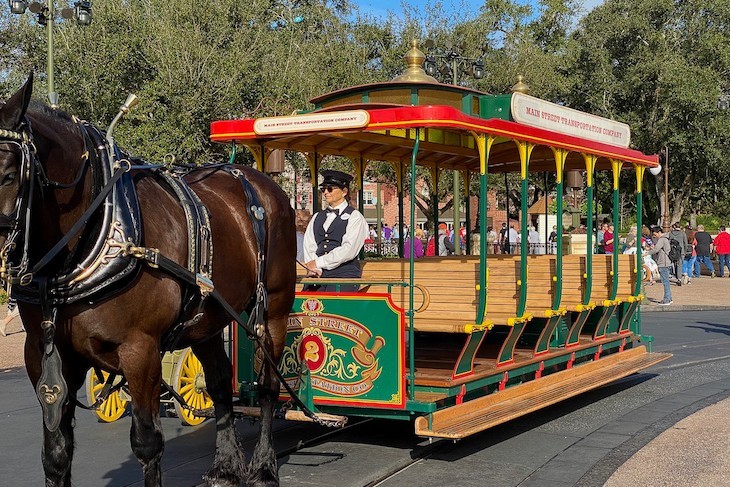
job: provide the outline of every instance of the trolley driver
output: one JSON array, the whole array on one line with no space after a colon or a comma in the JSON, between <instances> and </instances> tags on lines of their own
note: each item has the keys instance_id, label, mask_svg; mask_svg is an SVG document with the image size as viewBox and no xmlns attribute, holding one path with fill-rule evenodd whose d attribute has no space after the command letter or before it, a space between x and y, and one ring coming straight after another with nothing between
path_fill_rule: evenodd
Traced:
<instances>
[{"instance_id":1,"label":"trolley driver","mask_svg":"<svg viewBox=\"0 0 730 487\"><path fill-rule=\"evenodd\" d=\"M304 237L304 259L310 276L326 278L361 278L361 269L358 256L368 235L368 227L363 215L349 204L349 185L353 177L343 172L332 170L322 170L323 181L320 185L320 189L328 205L326 209L315 214L307 227ZM332 284L306 285L304 291L336 291L336 285ZM340 291L358 291L359 285L340 285Z\"/></svg>"}]
</instances>

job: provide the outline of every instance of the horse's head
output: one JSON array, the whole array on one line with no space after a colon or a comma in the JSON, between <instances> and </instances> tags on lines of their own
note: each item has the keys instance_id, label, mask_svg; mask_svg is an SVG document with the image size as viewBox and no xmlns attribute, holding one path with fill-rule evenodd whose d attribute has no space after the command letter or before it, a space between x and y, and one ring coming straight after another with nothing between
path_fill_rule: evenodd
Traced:
<instances>
[{"instance_id":1,"label":"horse's head","mask_svg":"<svg viewBox=\"0 0 730 487\"><path fill-rule=\"evenodd\" d=\"M32 141L25 119L25 114L31 99L33 79L32 73L23 87L10 97L0 109L0 253L3 265L0 271L0 277L6 279L5 266L8 252L12 251L13 240L17 235L24 217L22 213L23 201L23 184L26 179L30 164Z\"/></svg>"}]
</instances>

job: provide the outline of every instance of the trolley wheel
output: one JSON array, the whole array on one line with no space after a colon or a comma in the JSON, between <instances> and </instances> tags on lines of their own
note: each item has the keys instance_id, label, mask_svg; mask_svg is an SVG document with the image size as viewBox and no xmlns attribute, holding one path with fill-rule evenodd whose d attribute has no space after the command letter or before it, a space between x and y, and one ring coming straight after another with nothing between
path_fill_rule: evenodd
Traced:
<instances>
[{"instance_id":1,"label":"trolley wheel","mask_svg":"<svg viewBox=\"0 0 730 487\"><path fill-rule=\"evenodd\" d=\"M121 390L116 390L108 396L108 397L99 407L95 412L99 419L104 422L114 422L124 415L128 407L129 401L121 396ZM97 396L101 391L110 373L102 370L103 380L100 382L93 368L88 371L86 382L86 393L89 404L93 404L96 400ZM116 378L115 383L121 380L121 376Z\"/></svg>"},{"instance_id":2,"label":"trolley wheel","mask_svg":"<svg viewBox=\"0 0 730 487\"><path fill-rule=\"evenodd\" d=\"M205 409L213 407L213 401L207 393L206 389L204 372L201 364L190 348L183 350L175 366L172 378L172 386L175 390L185 401L190 406L197 409ZM177 414L181 419L184 424L193 425L201 424L207 418L196 416L190 411L182 407L177 400L174 401Z\"/></svg>"}]
</instances>

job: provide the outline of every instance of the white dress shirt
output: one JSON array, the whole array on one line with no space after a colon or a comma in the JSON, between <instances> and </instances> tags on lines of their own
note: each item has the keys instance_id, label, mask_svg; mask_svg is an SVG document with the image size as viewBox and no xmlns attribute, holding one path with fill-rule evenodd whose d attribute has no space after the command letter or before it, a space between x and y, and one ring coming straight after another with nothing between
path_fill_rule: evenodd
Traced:
<instances>
[{"instance_id":1,"label":"white dress shirt","mask_svg":"<svg viewBox=\"0 0 730 487\"><path fill-rule=\"evenodd\" d=\"M369 233L368 226L362 214L356 208L349 216L346 231L340 246L321 256L316 255L318 245L315 239L313 226L318 214L315 214L308 224L304 237L304 262L315 261L317 269L326 270L331 270L355 258L360 252ZM331 212L327 213L323 226L324 230L328 230L334 219L343 217L343 211L348 205L347 201L343 201L335 210L339 210L338 214Z\"/></svg>"}]
</instances>

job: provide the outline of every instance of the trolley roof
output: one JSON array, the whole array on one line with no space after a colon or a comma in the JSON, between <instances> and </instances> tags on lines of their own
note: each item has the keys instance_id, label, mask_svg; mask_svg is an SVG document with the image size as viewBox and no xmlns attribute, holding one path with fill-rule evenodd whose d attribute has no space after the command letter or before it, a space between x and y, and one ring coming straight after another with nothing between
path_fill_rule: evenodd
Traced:
<instances>
[{"instance_id":1,"label":"trolley roof","mask_svg":"<svg viewBox=\"0 0 730 487\"><path fill-rule=\"evenodd\" d=\"M488 162L490 172L519 172L519 155L515 141L529 142L536 145L530 160L529 171L553 171L555 166L552 148L560 148L570 151L565 169L585 169L582 153L598 156L598 169L609 169L611 159L651 167L658 166L658 155L646 155L636 150L501 119L484 119L468 115L450 106L389 106L363 104L339 106L306 114L267 118L216 121L211 124L211 140L218 142L239 142L248 146L264 146L268 149L282 149L326 155L338 155L370 161L386 161L394 163L409 163L415 139L416 128L422 128L418 156L418 165L448 169L479 170L479 154L472 133L487 134L495 137Z\"/></svg>"}]
</instances>

